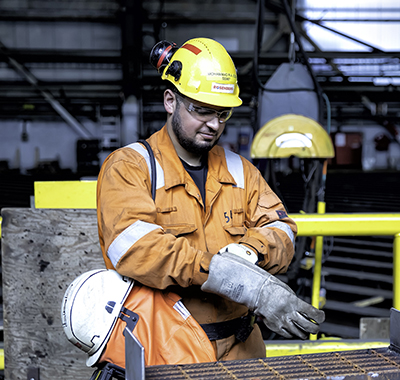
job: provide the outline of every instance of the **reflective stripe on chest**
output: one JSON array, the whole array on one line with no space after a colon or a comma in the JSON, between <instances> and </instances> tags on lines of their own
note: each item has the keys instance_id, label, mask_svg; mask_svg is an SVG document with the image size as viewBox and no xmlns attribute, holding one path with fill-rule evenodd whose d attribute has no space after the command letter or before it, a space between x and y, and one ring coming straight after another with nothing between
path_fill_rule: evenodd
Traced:
<instances>
[{"instance_id":1,"label":"reflective stripe on chest","mask_svg":"<svg viewBox=\"0 0 400 380\"><path fill-rule=\"evenodd\" d=\"M129 145L127 147L132 149L134 150L144 157L145 160L150 174L150 178L151 178L152 172L149 153L148 152L146 148L141 144L136 142ZM155 160L156 166L156 189L159 189L165 186L164 172L162 168L158 162L156 158Z\"/></svg>"},{"instance_id":2,"label":"reflective stripe on chest","mask_svg":"<svg viewBox=\"0 0 400 380\"><path fill-rule=\"evenodd\" d=\"M237 184L236 187L244 189L245 182L244 177L243 163L239 155L229 150L224 149L227 166L229 172L232 176ZM126 147L128 147L134 150L140 154L145 158L151 178L151 170L150 157L146 149L139 143L132 143ZM160 165L156 159L156 175L157 180L156 189L162 188L165 184L164 170Z\"/></svg>"}]
</instances>

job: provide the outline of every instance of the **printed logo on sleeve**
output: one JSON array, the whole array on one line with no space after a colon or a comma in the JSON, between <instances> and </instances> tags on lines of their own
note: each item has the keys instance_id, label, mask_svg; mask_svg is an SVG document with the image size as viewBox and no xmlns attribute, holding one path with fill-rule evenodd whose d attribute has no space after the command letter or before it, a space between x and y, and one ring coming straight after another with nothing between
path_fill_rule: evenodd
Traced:
<instances>
[{"instance_id":1,"label":"printed logo on sleeve","mask_svg":"<svg viewBox=\"0 0 400 380\"><path fill-rule=\"evenodd\" d=\"M233 84L221 84L213 82L211 87L211 91L213 92L224 93L234 93L235 85Z\"/></svg>"},{"instance_id":2,"label":"printed logo on sleeve","mask_svg":"<svg viewBox=\"0 0 400 380\"><path fill-rule=\"evenodd\" d=\"M287 213L285 211L277 210L276 212L280 220L281 219L288 217Z\"/></svg>"}]
</instances>

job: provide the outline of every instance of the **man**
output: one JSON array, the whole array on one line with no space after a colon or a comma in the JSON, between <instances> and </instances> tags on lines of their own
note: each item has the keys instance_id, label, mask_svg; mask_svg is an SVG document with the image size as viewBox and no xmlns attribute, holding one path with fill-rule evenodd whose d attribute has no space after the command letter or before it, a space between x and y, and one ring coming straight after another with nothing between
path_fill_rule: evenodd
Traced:
<instances>
[{"instance_id":1,"label":"man","mask_svg":"<svg viewBox=\"0 0 400 380\"><path fill-rule=\"evenodd\" d=\"M152 200L150 168L144 148L138 142L113 152L104 163L98 178L97 207L100 243L107 268L115 268L121 275L129 277L149 288L174 292L207 334L213 346L217 360L245 359L265 356L265 347L259 327L254 322L254 313L263 318L267 326L286 337L299 336L304 339L308 332L316 333L324 314L298 299L289 288L271 275L285 272L293 256L296 225L287 215L281 202L271 190L257 169L244 158L217 145L219 139L234 108L241 104L235 66L223 46L210 38L191 39L179 48L164 41L154 47L151 54L152 61L169 85L164 94L164 105L167 115L166 125L148 139L156 160L156 197Z\"/></svg>"}]
</instances>

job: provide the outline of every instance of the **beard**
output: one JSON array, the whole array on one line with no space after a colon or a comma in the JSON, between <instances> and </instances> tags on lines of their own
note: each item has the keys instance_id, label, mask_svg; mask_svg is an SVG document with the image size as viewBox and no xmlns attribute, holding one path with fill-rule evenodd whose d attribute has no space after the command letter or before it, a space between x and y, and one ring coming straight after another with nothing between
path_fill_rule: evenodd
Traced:
<instances>
[{"instance_id":1,"label":"beard","mask_svg":"<svg viewBox=\"0 0 400 380\"><path fill-rule=\"evenodd\" d=\"M220 137L214 142L206 142L208 141L200 142L196 141L194 138L190 138L185 132L183 128L181 118L179 112L179 103L172 117L171 123L173 131L179 144L187 151L197 155L202 156L208 153L219 141Z\"/></svg>"}]
</instances>

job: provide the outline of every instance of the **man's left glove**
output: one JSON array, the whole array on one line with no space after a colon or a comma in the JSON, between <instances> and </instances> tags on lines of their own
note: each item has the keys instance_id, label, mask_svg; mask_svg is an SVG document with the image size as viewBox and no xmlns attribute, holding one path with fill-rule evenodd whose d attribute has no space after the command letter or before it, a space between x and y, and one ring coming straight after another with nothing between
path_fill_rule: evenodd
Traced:
<instances>
[{"instance_id":1,"label":"man's left glove","mask_svg":"<svg viewBox=\"0 0 400 380\"><path fill-rule=\"evenodd\" d=\"M223 252L213 256L210 263L208 280L200 287L203 291L217 294L232 301L245 305L257 315L261 316L266 326L271 330L287 338L295 336L306 339L308 333L316 334L319 330L319 325L325 320L324 312L315 308L297 297L290 287L263 269L229 252Z\"/></svg>"}]
</instances>

